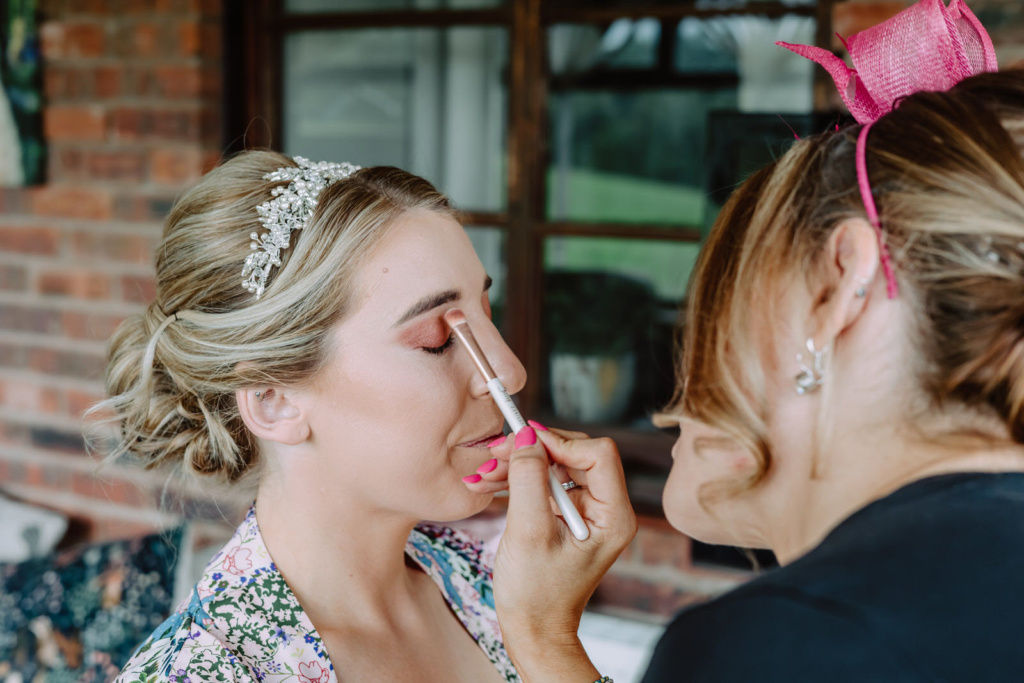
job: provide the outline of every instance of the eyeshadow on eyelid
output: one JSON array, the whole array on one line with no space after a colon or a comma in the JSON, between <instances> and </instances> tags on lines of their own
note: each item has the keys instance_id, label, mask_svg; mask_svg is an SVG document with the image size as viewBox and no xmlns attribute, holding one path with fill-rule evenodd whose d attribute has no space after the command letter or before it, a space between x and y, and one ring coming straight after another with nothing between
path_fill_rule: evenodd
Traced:
<instances>
[{"instance_id":1,"label":"eyeshadow on eyelid","mask_svg":"<svg viewBox=\"0 0 1024 683\"><path fill-rule=\"evenodd\" d=\"M449 335L447 327L439 320L435 321L426 321L412 327L401 335L400 339L403 343L411 346L424 347L436 347L444 344Z\"/></svg>"}]
</instances>

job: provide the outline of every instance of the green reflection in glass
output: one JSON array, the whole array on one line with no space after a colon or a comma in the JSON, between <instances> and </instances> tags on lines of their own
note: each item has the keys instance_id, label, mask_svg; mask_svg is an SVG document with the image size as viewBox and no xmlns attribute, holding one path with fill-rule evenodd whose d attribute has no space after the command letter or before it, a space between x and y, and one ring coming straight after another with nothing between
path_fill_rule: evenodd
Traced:
<instances>
[{"instance_id":1,"label":"green reflection in glass","mask_svg":"<svg viewBox=\"0 0 1024 683\"><path fill-rule=\"evenodd\" d=\"M545 243L545 264L547 270L572 271L576 272L598 270L628 276L649 284L659 299L676 302L683 298L688 280L699 253L700 245L695 243L611 238L551 237Z\"/></svg>"}]
</instances>

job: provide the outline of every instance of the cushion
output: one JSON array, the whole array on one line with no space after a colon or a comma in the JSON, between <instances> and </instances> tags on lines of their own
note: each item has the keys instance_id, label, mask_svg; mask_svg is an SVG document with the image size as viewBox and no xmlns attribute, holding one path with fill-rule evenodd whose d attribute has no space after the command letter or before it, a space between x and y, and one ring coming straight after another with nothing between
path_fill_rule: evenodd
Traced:
<instances>
[{"instance_id":1,"label":"cushion","mask_svg":"<svg viewBox=\"0 0 1024 683\"><path fill-rule=\"evenodd\" d=\"M63 536L68 526L67 518L57 512L13 500L0 494L0 519L3 523L0 527L0 563L16 563L49 554L56 546Z\"/></svg>"},{"instance_id":2,"label":"cushion","mask_svg":"<svg viewBox=\"0 0 1024 683\"><path fill-rule=\"evenodd\" d=\"M172 612L176 565L184 528L177 529L132 540L89 545L17 564L0 564L0 680L31 680L107 682L113 679L134 650Z\"/></svg>"}]
</instances>

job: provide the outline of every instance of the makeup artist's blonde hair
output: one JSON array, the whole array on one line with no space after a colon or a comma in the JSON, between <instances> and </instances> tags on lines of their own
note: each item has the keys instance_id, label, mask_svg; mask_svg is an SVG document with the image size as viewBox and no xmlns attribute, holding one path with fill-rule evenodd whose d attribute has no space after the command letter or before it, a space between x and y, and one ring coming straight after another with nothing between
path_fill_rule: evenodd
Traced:
<instances>
[{"instance_id":1,"label":"makeup artist's blonde hair","mask_svg":"<svg viewBox=\"0 0 1024 683\"><path fill-rule=\"evenodd\" d=\"M111 457L132 454L147 467L169 464L181 467L185 472L218 476L232 482L253 471L258 462L257 444L239 417L234 391L259 384L299 386L313 378L330 354L329 333L350 311L355 274L390 226L401 214L418 208L457 217L447 198L422 178L393 167L365 168L325 189L307 227L292 234L291 246L282 252L282 265L272 271L267 289L259 301L242 287L241 269L250 249L250 232L262 232L255 207L271 198L271 190L282 183L265 180L263 175L296 163L275 152L252 151L242 153L210 172L176 202L166 222L156 257L156 299L145 311L124 321L110 340L106 385L110 398L96 408L111 411L120 423L120 439ZM177 314L160 332L158 328L171 314Z\"/></svg>"},{"instance_id":2,"label":"makeup artist's blonde hair","mask_svg":"<svg viewBox=\"0 0 1024 683\"><path fill-rule=\"evenodd\" d=\"M1014 71L969 78L947 93L919 93L908 98L873 126L868 143L869 175L901 292L914 311L915 345L921 351L915 374L932 410L961 406L1002 420L1015 443L1024 444L1024 98L1024 71ZM758 323L770 326L779 284L794 277L822 284L822 254L832 230L846 218L866 218L856 178L855 151L859 126L798 142L789 152L751 178L732 195L713 228L692 275L675 396L666 413L684 413L724 431L755 455L758 466L749 476L722 484L721 493L736 493L758 485L771 468L773 456L767 439L765 374L754 329Z\"/></svg>"}]
</instances>

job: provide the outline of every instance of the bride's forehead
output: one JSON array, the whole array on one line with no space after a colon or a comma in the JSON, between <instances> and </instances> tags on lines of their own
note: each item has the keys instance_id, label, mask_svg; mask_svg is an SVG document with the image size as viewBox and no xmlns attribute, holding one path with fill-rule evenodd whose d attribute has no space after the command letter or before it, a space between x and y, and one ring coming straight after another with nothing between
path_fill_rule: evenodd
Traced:
<instances>
[{"instance_id":1,"label":"bride's forehead","mask_svg":"<svg viewBox=\"0 0 1024 683\"><path fill-rule=\"evenodd\" d=\"M452 289L464 293L478 289L485 278L482 266L463 228L451 218L426 212L415 212L419 215L407 215L390 226L388 235L367 259L356 279L360 309L377 308L376 312L385 315L404 310L426 295Z\"/></svg>"}]
</instances>

